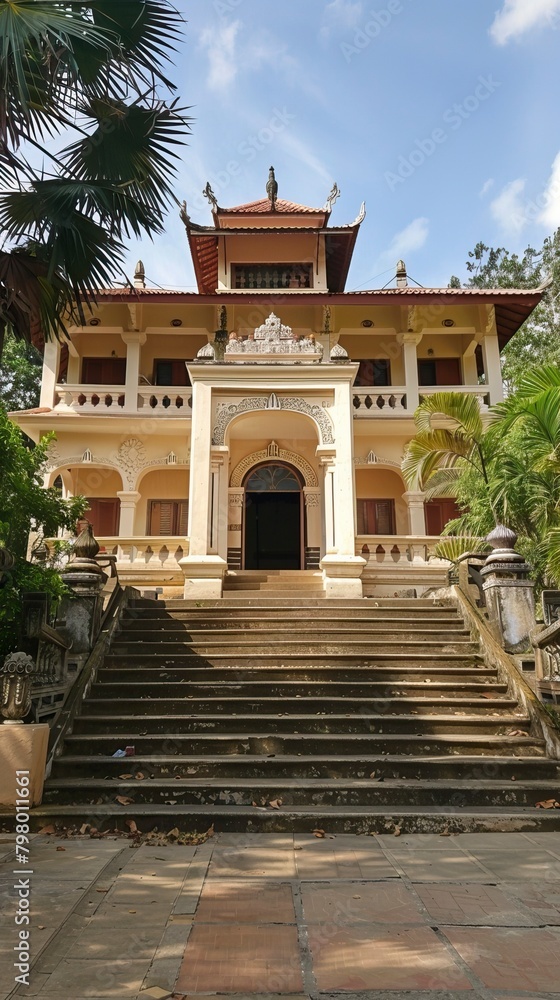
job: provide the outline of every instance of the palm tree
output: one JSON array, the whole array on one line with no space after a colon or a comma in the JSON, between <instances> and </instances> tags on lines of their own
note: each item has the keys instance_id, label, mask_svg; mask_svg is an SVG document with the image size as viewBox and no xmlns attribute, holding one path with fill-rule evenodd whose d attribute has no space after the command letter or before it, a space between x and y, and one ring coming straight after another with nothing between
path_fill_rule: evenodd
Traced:
<instances>
[{"instance_id":1,"label":"palm tree","mask_svg":"<svg viewBox=\"0 0 560 1000\"><path fill-rule=\"evenodd\" d=\"M189 121L160 65L170 58L181 32L182 18L168 0L60 0L0 0L0 181L5 191L0 195L0 222L8 243L0 252L0 357L5 330L29 342L41 331L47 336L60 336L67 320L83 321L83 306L94 300L97 288L111 283L122 262L126 237L161 233L166 209L175 198L172 188L179 148L189 130ZM29 162L29 149L39 150L50 167L37 172ZM51 139L67 143L55 151Z\"/></svg>"},{"instance_id":2,"label":"palm tree","mask_svg":"<svg viewBox=\"0 0 560 1000\"><path fill-rule=\"evenodd\" d=\"M417 432L409 444L402 465L403 474L409 488L418 488L425 492L428 499L435 497L455 498L458 483L467 470L472 469L481 476L484 482L488 483L485 429L480 410L478 399L475 395L457 392L440 392L424 398L414 414Z\"/></svg>"}]
</instances>

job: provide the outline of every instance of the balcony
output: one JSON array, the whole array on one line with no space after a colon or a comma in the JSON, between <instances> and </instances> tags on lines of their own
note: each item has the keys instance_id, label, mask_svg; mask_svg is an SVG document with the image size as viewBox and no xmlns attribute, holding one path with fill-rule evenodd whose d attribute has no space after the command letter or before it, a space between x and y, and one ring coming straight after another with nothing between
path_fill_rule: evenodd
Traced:
<instances>
[{"instance_id":1,"label":"balcony","mask_svg":"<svg viewBox=\"0 0 560 1000\"><path fill-rule=\"evenodd\" d=\"M95 385L73 385L61 384L56 386L58 401L53 409L58 412L72 412L85 414L98 413L113 415L129 414L131 410L125 407L125 386ZM136 406L132 411L143 415L152 414L162 416L192 416L192 389L187 386L138 386Z\"/></svg>"}]
</instances>

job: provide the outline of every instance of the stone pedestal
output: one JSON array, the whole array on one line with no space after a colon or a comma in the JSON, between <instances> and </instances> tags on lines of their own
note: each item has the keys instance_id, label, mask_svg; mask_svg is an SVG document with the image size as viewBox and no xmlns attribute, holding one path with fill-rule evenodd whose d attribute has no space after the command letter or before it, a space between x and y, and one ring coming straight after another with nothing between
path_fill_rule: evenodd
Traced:
<instances>
[{"instance_id":1,"label":"stone pedestal","mask_svg":"<svg viewBox=\"0 0 560 1000\"><path fill-rule=\"evenodd\" d=\"M71 643L71 659L80 665L84 662L95 644L100 628L102 606L101 591L108 577L94 559L99 551L99 546L93 535L91 525L88 524L78 537L74 546L73 554L61 578L72 592L72 596L62 600L59 616L64 623L63 631Z\"/></svg>"},{"instance_id":2,"label":"stone pedestal","mask_svg":"<svg viewBox=\"0 0 560 1000\"><path fill-rule=\"evenodd\" d=\"M325 555L320 564L323 571L323 578L326 598L337 599L361 599L363 595L361 576L366 563L365 559L359 556L353 556Z\"/></svg>"},{"instance_id":3,"label":"stone pedestal","mask_svg":"<svg viewBox=\"0 0 560 1000\"><path fill-rule=\"evenodd\" d=\"M16 807L16 772L28 772L29 780L29 806L41 804L45 772L50 727L46 724L18 725L0 724L0 806Z\"/></svg>"},{"instance_id":4,"label":"stone pedestal","mask_svg":"<svg viewBox=\"0 0 560 1000\"><path fill-rule=\"evenodd\" d=\"M530 648L530 635L535 625L534 583L529 579L530 567L521 555L513 550L517 537L514 532L502 526L498 526L486 539L494 547L494 551L487 558L481 571L484 581L483 586L489 617L490 624L494 627L505 650L512 653L520 653Z\"/></svg>"},{"instance_id":5,"label":"stone pedestal","mask_svg":"<svg viewBox=\"0 0 560 1000\"><path fill-rule=\"evenodd\" d=\"M217 555L195 556L189 555L180 560L179 564L185 576L184 589L184 599L218 599L222 597L224 575L227 569L227 562Z\"/></svg>"}]
</instances>

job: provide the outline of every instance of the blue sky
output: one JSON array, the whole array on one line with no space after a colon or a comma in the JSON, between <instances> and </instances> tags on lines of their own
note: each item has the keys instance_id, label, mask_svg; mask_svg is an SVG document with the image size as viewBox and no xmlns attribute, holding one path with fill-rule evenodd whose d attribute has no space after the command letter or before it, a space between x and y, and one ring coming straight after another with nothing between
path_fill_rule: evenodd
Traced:
<instances>
[{"instance_id":1,"label":"blue sky","mask_svg":"<svg viewBox=\"0 0 560 1000\"><path fill-rule=\"evenodd\" d=\"M560 223L560 0L281 0L178 0L187 21L173 76L194 119L189 144L185 149L175 191L195 221L208 225L212 217L201 190L209 179L224 208L264 196L269 165L275 165L280 197L314 206L322 206L335 179L342 193L331 218L332 224L353 222L364 199L367 207L347 288L381 287L390 280L396 259L404 256L411 276L424 285L446 285L452 272L464 279L467 254L479 240L519 252L529 243L538 246ZM165 237L131 245L127 269L131 274L138 256L144 260L149 284L188 289L195 285L184 229L174 212L170 214Z\"/></svg>"}]
</instances>

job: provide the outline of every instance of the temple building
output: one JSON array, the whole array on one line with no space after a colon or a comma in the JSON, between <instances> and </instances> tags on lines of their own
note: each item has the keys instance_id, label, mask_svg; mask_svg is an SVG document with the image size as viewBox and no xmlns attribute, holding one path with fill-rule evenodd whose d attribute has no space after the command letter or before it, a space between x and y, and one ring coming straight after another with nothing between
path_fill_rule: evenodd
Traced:
<instances>
[{"instance_id":1,"label":"temple building","mask_svg":"<svg viewBox=\"0 0 560 1000\"><path fill-rule=\"evenodd\" d=\"M413 414L421 398L447 388L475 394L483 411L502 398L500 352L540 300L541 290L426 288L409 284L404 262L397 264L396 287L346 292L347 277L365 209L348 225L331 225L331 213L339 192L336 184L322 209L280 200L272 170L265 199L231 208L220 207L209 185L206 190L212 214L211 226L195 225L184 206L181 213L198 283L198 292L169 291L147 286L141 261L130 287L100 289L83 326L70 328L66 343L45 343L40 407L11 416L34 441L54 430L46 485L59 484L64 496L85 495L89 502L88 518L103 549L116 555L121 580L146 591L161 588L165 596L220 598L226 589L289 586L293 593L312 588L329 598L421 593L444 582L446 565L432 555L441 530L455 511L452 501L427 501L420 491L407 489L400 470L403 452L414 431Z\"/></svg>"}]
</instances>

